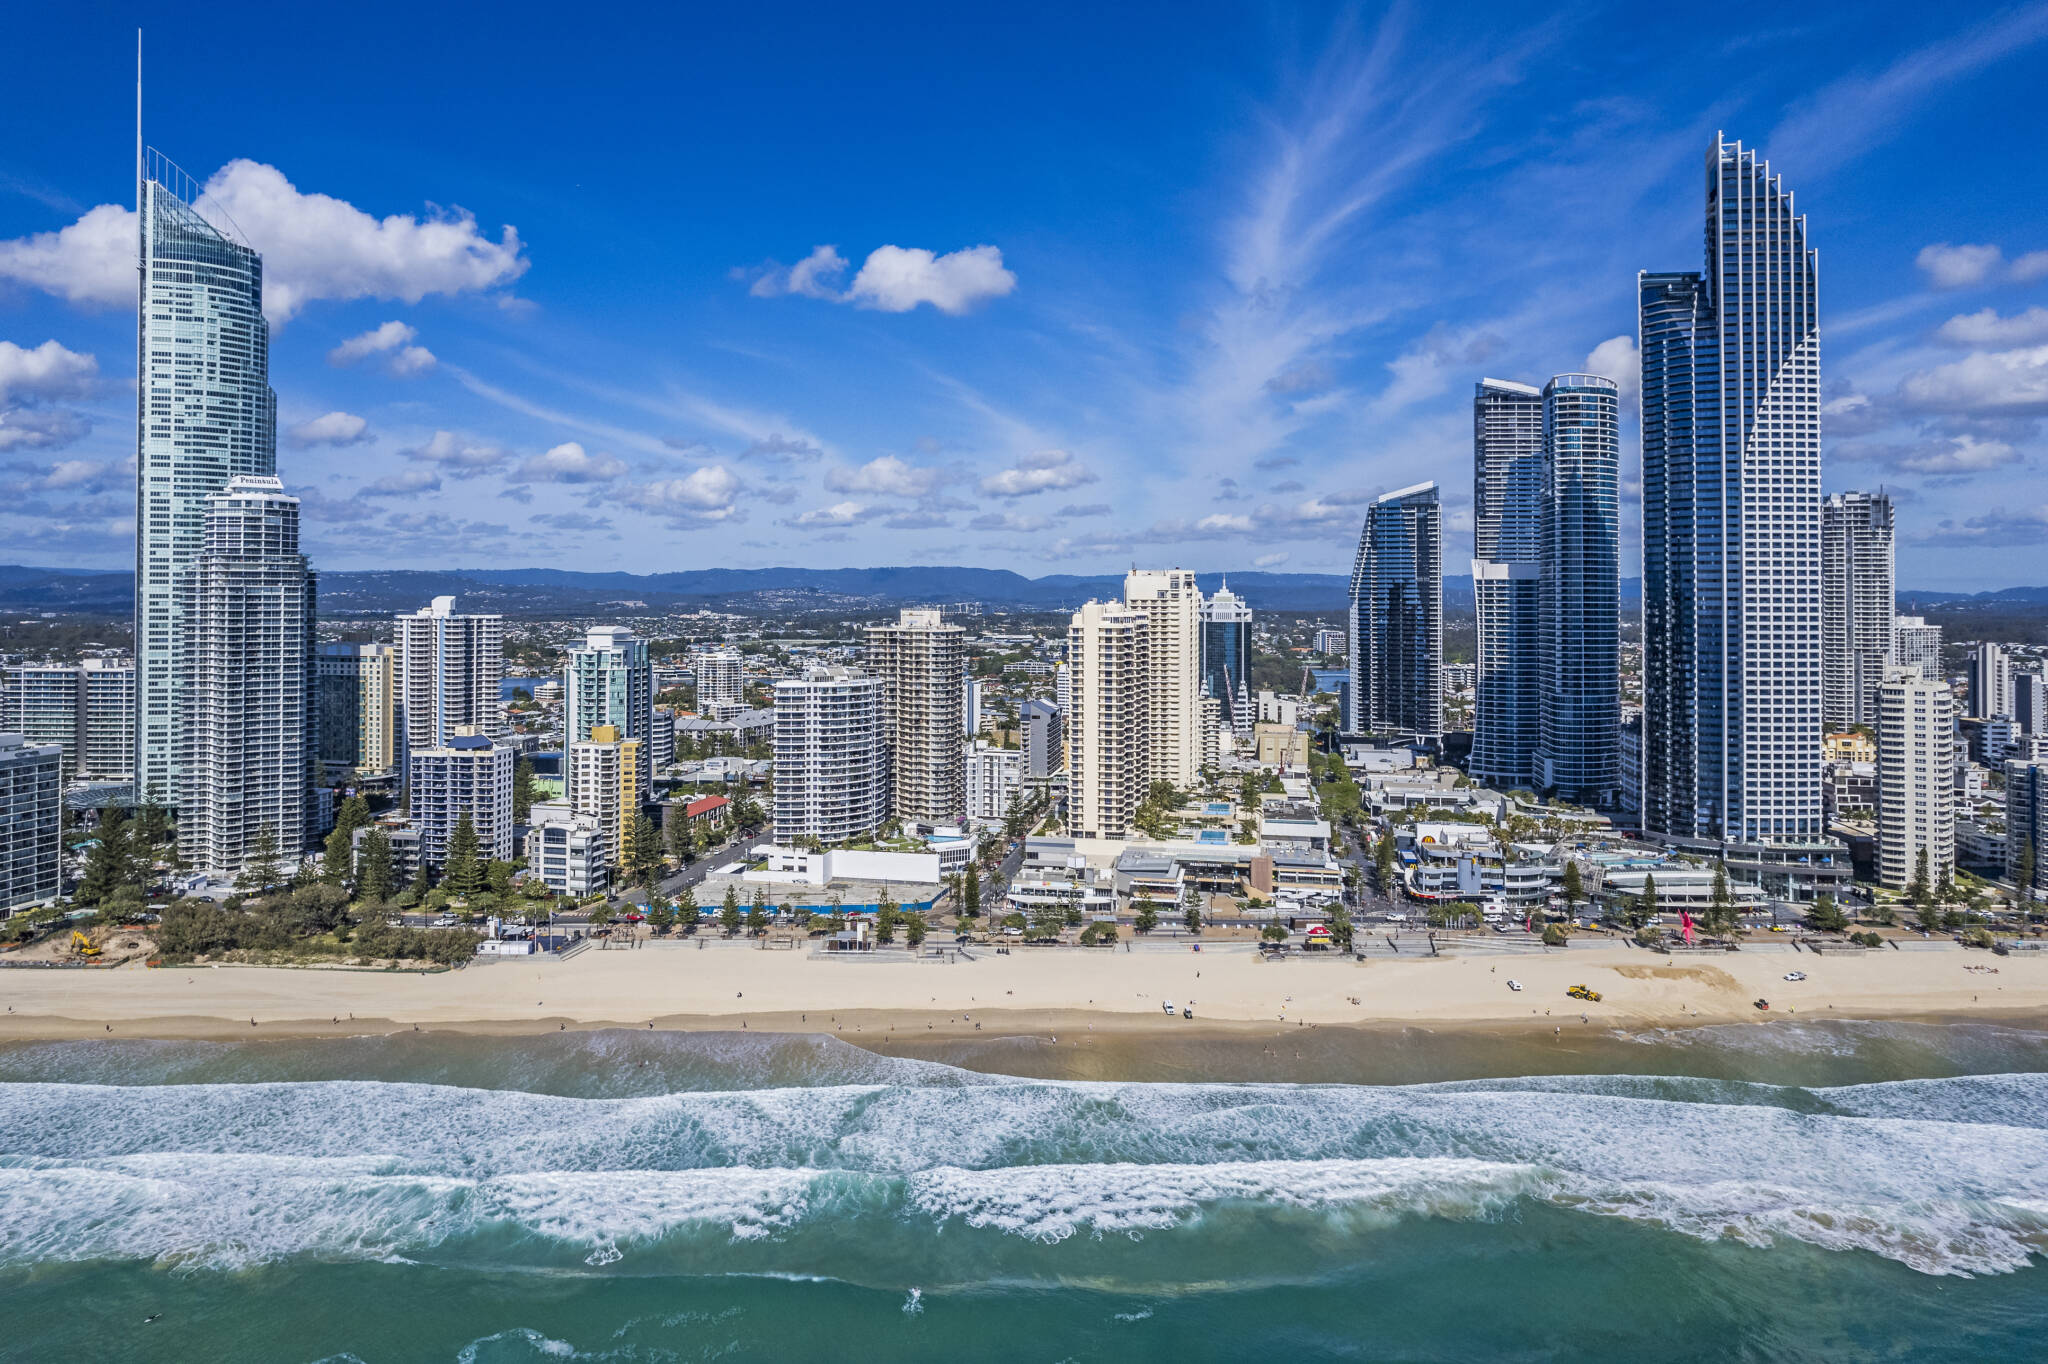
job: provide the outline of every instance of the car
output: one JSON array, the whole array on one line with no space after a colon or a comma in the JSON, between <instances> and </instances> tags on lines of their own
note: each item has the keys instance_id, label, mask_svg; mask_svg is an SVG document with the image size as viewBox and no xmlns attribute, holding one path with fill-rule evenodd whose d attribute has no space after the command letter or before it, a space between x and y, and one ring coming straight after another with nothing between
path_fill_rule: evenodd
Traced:
<instances>
[{"instance_id":1,"label":"car","mask_svg":"<svg viewBox=\"0 0 2048 1364\"><path fill-rule=\"evenodd\" d=\"M1510 978L1506 983L1509 989L1514 992L1521 992L1523 988L1522 984L1518 980Z\"/></svg>"},{"instance_id":2,"label":"car","mask_svg":"<svg viewBox=\"0 0 2048 1364\"><path fill-rule=\"evenodd\" d=\"M1784 974L1783 979L1789 982L1797 982L1807 980L1806 972L1796 970Z\"/></svg>"},{"instance_id":3,"label":"car","mask_svg":"<svg viewBox=\"0 0 2048 1364\"><path fill-rule=\"evenodd\" d=\"M1567 993L1569 997L1590 1002L1600 1002L1602 994L1583 984L1574 984L1568 988Z\"/></svg>"},{"instance_id":4,"label":"car","mask_svg":"<svg viewBox=\"0 0 2048 1364\"><path fill-rule=\"evenodd\" d=\"M1786 925L1778 924L1773 923L1770 927L1769 931L1775 933L1784 933L1789 931Z\"/></svg>"}]
</instances>

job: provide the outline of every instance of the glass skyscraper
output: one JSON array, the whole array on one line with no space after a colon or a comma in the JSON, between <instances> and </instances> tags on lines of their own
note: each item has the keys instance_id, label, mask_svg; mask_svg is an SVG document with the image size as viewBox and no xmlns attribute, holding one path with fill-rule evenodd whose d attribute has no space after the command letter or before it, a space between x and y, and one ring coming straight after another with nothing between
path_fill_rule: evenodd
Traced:
<instances>
[{"instance_id":1,"label":"glass skyscraper","mask_svg":"<svg viewBox=\"0 0 2048 1364\"><path fill-rule=\"evenodd\" d=\"M1717 136L1706 154L1706 257L1704 271L1639 275L1639 329L1642 357L1645 710L1643 821L1652 833L1753 845L1824 840L1821 788L1821 564L1817 257L1790 193L1754 151Z\"/></svg>"},{"instance_id":2,"label":"glass skyscraper","mask_svg":"<svg viewBox=\"0 0 2048 1364\"><path fill-rule=\"evenodd\" d=\"M135 628L136 781L139 795L170 803L178 798L184 706L181 678L184 625L179 590L202 550L209 498L236 477L275 476L275 398L267 379L268 331L262 308L262 261L254 250L234 238L223 214L212 223L196 211L197 185L154 150L138 160L139 262Z\"/></svg>"},{"instance_id":3,"label":"glass skyscraper","mask_svg":"<svg viewBox=\"0 0 2048 1364\"><path fill-rule=\"evenodd\" d=\"M1847 492L1826 497L1822 506L1823 722L1831 728L1878 724L1877 690L1895 659L1896 601L1893 503L1885 493Z\"/></svg>"},{"instance_id":4,"label":"glass skyscraper","mask_svg":"<svg viewBox=\"0 0 2048 1364\"><path fill-rule=\"evenodd\" d=\"M1532 786L1540 717L1539 678L1544 662L1539 648L1539 511L1543 490L1544 397L1535 387L1510 381L1485 379L1477 383L1474 400L1474 558L1472 563L1477 619L1474 737L1469 769L1476 779L1506 790Z\"/></svg>"},{"instance_id":5,"label":"glass skyscraper","mask_svg":"<svg viewBox=\"0 0 2048 1364\"><path fill-rule=\"evenodd\" d=\"M1200 613L1202 693L1219 701L1223 723L1234 730L1249 731L1251 707L1248 685L1252 612L1243 599L1229 590L1226 579L1217 593L1203 600Z\"/></svg>"},{"instance_id":6,"label":"glass skyscraper","mask_svg":"<svg viewBox=\"0 0 2048 1364\"><path fill-rule=\"evenodd\" d=\"M628 626L602 626L589 628L584 645L569 650L565 677L564 743L571 744L588 740L595 726L617 726L621 737L638 741L638 790L650 790L651 758L648 747L653 721L652 661L648 641L636 637Z\"/></svg>"},{"instance_id":7,"label":"glass skyscraper","mask_svg":"<svg viewBox=\"0 0 2048 1364\"><path fill-rule=\"evenodd\" d=\"M1354 566L1349 615L1352 678L1346 732L1437 735L1442 733L1442 613L1441 510L1436 483L1429 482L1381 495L1368 511Z\"/></svg>"},{"instance_id":8,"label":"glass skyscraper","mask_svg":"<svg viewBox=\"0 0 2048 1364\"><path fill-rule=\"evenodd\" d=\"M1535 773L1538 789L1576 803L1606 807L1617 803L1620 787L1619 609L1619 397L1615 381L1582 373L1555 376L1543 391L1543 474L1538 521L1541 621L1537 686L1541 701Z\"/></svg>"}]
</instances>

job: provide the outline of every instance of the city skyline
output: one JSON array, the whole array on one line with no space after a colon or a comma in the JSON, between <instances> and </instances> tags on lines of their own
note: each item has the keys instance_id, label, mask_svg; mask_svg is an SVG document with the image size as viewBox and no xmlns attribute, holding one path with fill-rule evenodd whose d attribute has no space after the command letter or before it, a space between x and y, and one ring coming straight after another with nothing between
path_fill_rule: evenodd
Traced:
<instances>
[{"instance_id":1,"label":"city skyline","mask_svg":"<svg viewBox=\"0 0 2048 1364\"><path fill-rule=\"evenodd\" d=\"M1821 395L1828 492L1883 485L1899 501L1901 584L1959 590L2022 582L2010 555L2048 527L2037 462L2048 318L2048 242L2024 235L2048 170L2014 163L1977 131L2009 114L2025 138L2048 51L2048 9L2037 6L1872 25L1820 18L1796 38L1699 48L1687 72L1557 62L1592 21L1561 19L1477 39L1406 12L1291 31L1224 10L1174 36L1189 51L1136 100L1083 71L1060 77L1070 111L1025 128L986 113L1010 77L967 59L906 105L879 80L821 148L813 103L735 98L715 59L680 83L629 63L612 92L623 108L671 98L677 110L601 137L602 108L541 134L482 64L449 68L450 90L504 136L449 135L351 105L355 138L330 135L337 81L386 75L385 57L343 39L318 78L251 106L245 89L180 89L171 75L194 54L171 25L148 38L163 79L146 104L148 139L184 162L265 262L282 480L305 504L309 554L326 569L508 561L604 568L962 563L1092 572L1132 561L1342 573L1366 503L1383 491L1431 477L1445 488L1446 553L1460 564L1471 541L1462 394L1482 375L1586 369L1623 385L1624 575L1638 562L1633 274L1690 254L1694 157L1722 127L1794 171L1828 241L1829 389ZM21 562L110 567L130 561L132 256L128 20L45 14L23 36L84 54L59 90L33 69L22 92L68 114L0 165L0 475L12 494L0 523ZM856 54L884 64L928 58L974 32L958 23L901 54L814 24L773 87ZM1080 34L1056 17L1024 40L1114 54L1157 37L1133 15ZM1939 203L1897 193L1891 163L1937 154L1946 173ZM688 175L635 176L687 116ZM1658 20L1635 18L1602 38L1624 55L1670 39ZM258 66L306 35L235 34ZM711 60L756 35L712 26L691 47ZM524 72L536 53L515 44L486 51Z\"/></svg>"}]
</instances>

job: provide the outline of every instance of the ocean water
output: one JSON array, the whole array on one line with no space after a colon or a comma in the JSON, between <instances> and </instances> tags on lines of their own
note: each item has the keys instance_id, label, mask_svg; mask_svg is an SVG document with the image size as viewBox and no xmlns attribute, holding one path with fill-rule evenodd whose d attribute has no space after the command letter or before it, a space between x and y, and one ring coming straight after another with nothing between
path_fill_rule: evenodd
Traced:
<instances>
[{"instance_id":1,"label":"ocean water","mask_svg":"<svg viewBox=\"0 0 2048 1364\"><path fill-rule=\"evenodd\" d=\"M891 1057L830 1038L607 1032L510 1038L431 1036L274 1043L86 1042L0 1045L0 1359L406 1361L773 1359L2026 1360L2048 1356L2048 1037L1998 1025L1804 1023L1545 1040L1405 1033L1097 1045L990 1039Z\"/></svg>"}]
</instances>

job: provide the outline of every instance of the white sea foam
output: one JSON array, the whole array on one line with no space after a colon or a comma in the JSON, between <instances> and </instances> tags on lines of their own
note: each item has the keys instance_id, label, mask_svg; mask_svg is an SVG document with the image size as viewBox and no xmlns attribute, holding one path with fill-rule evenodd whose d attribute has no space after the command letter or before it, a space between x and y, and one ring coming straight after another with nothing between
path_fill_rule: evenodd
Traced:
<instances>
[{"instance_id":1,"label":"white sea foam","mask_svg":"<svg viewBox=\"0 0 2048 1364\"><path fill-rule=\"evenodd\" d=\"M475 1234L530 1241L544 1257L625 1254L678 1235L755 1242L790 1236L819 1219L902 1218L1042 1241L1190 1228L1210 1216L1487 1217L1516 1197L1761 1246L1788 1238L1831 1249L1864 1249L1931 1274L2017 1269L2048 1242L2048 1075L2002 1075L1806 1091L1640 1077L1593 1077L1409 1087L1079 1084L1011 1080L964 1087L845 1085L597 1100L366 1081L124 1088L55 1084L0 1084L0 1263L110 1257L233 1266L283 1257L419 1258Z\"/></svg>"}]
</instances>

